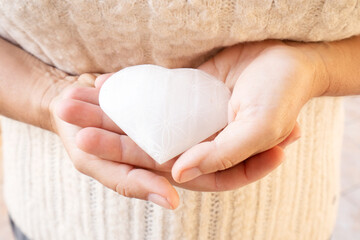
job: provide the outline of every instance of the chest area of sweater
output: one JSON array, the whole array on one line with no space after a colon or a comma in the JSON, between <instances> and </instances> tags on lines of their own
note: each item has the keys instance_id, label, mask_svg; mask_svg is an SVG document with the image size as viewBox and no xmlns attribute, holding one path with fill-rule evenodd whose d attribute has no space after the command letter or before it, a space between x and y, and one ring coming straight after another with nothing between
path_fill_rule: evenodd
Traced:
<instances>
[{"instance_id":1,"label":"chest area of sweater","mask_svg":"<svg viewBox=\"0 0 360 240\"><path fill-rule=\"evenodd\" d=\"M195 66L210 51L220 47L227 46L246 41L257 41L270 38L318 41L324 39L337 39L348 36L358 29L360 10L358 0L335 1L331 0L226 0L95 0L58 0L16 1L0 0L0 35L8 35L29 52L46 62L69 72L100 71L109 71L134 64L151 63L171 67Z\"/></svg>"},{"instance_id":2,"label":"chest area of sweater","mask_svg":"<svg viewBox=\"0 0 360 240\"><path fill-rule=\"evenodd\" d=\"M69 40L68 36L81 42L87 42L94 37L103 43L108 39L121 39L124 44L133 45L145 41L161 42L163 38L167 42L170 38L174 46L183 44L198 45L203 41L215 40L222 38L223 42L218 44L226 45L229 38L239 41L245 41L251 38L255 40L284 35L305 35L329 12L351 10L358 0L341 1L307 0L256 0L252 1L242 0L122 0L80 0L76 1L62 0L14 1L0 0L0 24L7 22L36 38L40 35L47 35L46 38L54 39L48 35L50 29L56 37L56 42L61 41L66 44Z\"/></svg>"},{"instance_id":3,"label":"chest area of sweater","mask_svg":"<svg viewBox=\"0 0 360 240\"><path fill-rule=\"evenodd\" d=\"M254 32L258 35L262 33L268 33L258 38L274 37L278 34L286 33L290 28L294 36L304 34L315 27L323 28L330 24L333 28L344 27L342 23L352 15L359 15L358 0L335 1L331 0L296 0L292 1L284 0L230 0L226 1L218 0L84 0L73 1L69 0L57 0L17 1L0 0L0 25L3 17L25 31L31 31L40 32L52 29L56 35L58 29L67 29L67 33L79 32L86 41L89 33L100 37L110 33L127 35L133 33L141 33L144 39L148 35L155 35L161 38L173 37L173 40L183 41L183 39L198 41L217 38L220 36L231 37L241 40Z\"/></svg>"},{"instance_id":4,"label":"chest area of sweater","mask_svg":"<svg viewBox=\"0 0 360 240\"><path fill-rule=\"evenodd\" d=\"M74 25L81 28L98 26L107 29L126 31L142 31L147 28L164 35L169 32L174 32L185 29L189 32L196 32L200 30L211 32L218 30L231 31L233 23L243 26L244 28L256 26L260 28L275 21L280 22L284 19L294 19L303 18L309 15L315 17L323 14L324 10L351 8L358 0L339 1L309 0L256 0L252 1L242 0L230 0L226 1L218 0L105 0L101 1L93 0L81 0L77 1L61 0L17 1L0 0L0 12L18 24L34 28L38 26L56 25L60 24L67 25Z\"/></svg>"}]
</instances>

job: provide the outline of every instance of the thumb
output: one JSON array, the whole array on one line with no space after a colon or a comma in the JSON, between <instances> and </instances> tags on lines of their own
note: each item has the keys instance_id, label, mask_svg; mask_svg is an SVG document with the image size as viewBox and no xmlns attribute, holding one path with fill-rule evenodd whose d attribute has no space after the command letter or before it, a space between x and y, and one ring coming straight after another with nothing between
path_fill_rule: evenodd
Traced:
<instances>
[{"instance_id":1,"label":"thumb","mask_svg":"<svg viewBox=\"0 0 360 240\"><path fill-rule=\"evenodd\" d=\"M245 120L232 121L213 141L203 142L192 147L180 156L175 163L172 169L172 174L175 181L182 183L193 179L201 175L227 169L234 166L257 153L262 152L275 146L280 142L277 135L272 129L267 126L268 122L263 120L259 121L255 121L251 119Z\"/></svg>"}]
</instances>

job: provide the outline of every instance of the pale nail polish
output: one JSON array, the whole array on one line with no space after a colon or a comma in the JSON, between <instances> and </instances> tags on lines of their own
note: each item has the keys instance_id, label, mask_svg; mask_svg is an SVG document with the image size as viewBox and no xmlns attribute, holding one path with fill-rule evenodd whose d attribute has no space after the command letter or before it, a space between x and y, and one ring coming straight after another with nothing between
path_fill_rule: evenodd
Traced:
<instances>
[{"instance_id":1,"label":"pale nail polish","mask_svg":"<svg viewBox=\"0 0 360 240\"><path fill-rule=\"evenodd\" d=\"M154 193L150 193L147 198L147 200L152 202L162 207L169 209L173 209L173 208L167 200L163 197L159 195Z\"/></svg>"},{"instance_id":2,"label":"pale nail polish","mask_svg":"<svg viewBox=\"0 0 360 240\"><path fill-rule=\"evenodd\" d=\"M201 172L198 168L194 167L196 168L191 168L184 171L182 173L180 177L180 182L186 182L191 180L203 174Z\"/></svg>"}]
</instances>

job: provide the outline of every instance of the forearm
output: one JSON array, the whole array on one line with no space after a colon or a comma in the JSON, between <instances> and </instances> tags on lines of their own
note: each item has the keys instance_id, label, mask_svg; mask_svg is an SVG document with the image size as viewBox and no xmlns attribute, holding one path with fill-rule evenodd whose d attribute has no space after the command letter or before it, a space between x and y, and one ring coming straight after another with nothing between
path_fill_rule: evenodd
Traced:
<instances>
[{"instance_id":1,"label":"forearm","mask_svg":"<svg viewBox=\"0 0 360 240\"><path fill-rule=\"evenodd\" d=\"M31 124L51 131L52 129L49 114L49 105L51 100L57 93L65 81L66 74L42 62L23 50L0 38L0 114L16 120Z\"/></svg>"},{"instance_id":2,"label":"forearm","mask_svg":"<svg viewBox=\"0 0 360 240\"><path fill-rule=\"evenodd\" d=\"M312 43L307 45L318 54L321 64L319 70L316 75L318 82L321 82L320 86L322 94L322 96L335 96L358 95L360 94L360 36L356 36L348 39L333 42L323 43Z\"/></svg>"}]
</instances>

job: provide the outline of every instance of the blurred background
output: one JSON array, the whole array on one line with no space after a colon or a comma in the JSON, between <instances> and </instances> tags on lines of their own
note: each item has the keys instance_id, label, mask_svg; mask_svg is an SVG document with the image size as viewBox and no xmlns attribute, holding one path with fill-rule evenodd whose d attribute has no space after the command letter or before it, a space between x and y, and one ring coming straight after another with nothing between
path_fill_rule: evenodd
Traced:
<instances>
[{"instance_id":1,"label":"blurred background","mask_svg":"<svg viewBox=\"0 0 360 240\"><path fill-rule=\"evenodd\" d=\"M345 126L343 140L343 146L341 168L341 183L342 189L337 221L332 240L353 240L360 239L360 96L345 97ZM2 157L1 140L1 125L0 128L0 240L14 240L11 231L5 206L3 201L2 194L3 189L2 182Z\"/></svg>"}]
</instances>

